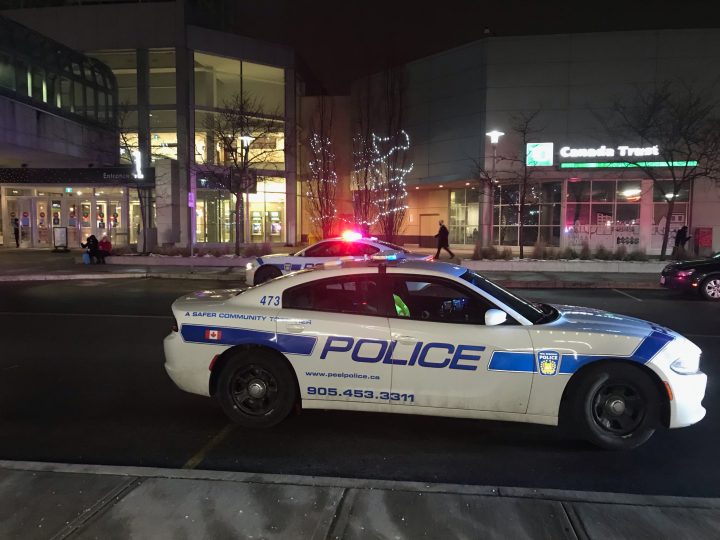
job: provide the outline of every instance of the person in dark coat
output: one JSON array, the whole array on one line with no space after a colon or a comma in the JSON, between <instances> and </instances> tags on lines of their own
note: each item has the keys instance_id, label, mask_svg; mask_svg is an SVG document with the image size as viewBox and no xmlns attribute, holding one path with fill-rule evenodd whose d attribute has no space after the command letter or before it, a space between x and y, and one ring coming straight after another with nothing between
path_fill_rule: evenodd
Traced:
<instances>
[{"instance_id":1,"label":"person in dark coat","mask_svg":"<svg viewBox=\"0 0 720 540\"><path fill-rule=\"evenodd\" d=\"M19 249L20 241L19 243L20 228L19 219L14 217L13 222L13 229L16 245Z\"/></svg>"},{"instance_id":2,"label":"person in dark coat","mask_svg":"<svg viewBox=\"0 0 720 540\"><path fill-rule=\"evenodd\" d=\"M685 245L691 237L687 235L688 230L688 226L683 226L676 232L673 253L673 257L682 259L686 257L685 250Z\"/></svg>"},{"instance_id":3,"label":"person in dark coat","mask_svg":"<svg viewBox=\"0 0 720 540\"><path fill-rule=\"evenodd\" d=\"M440 227L438 232L434 237L438 239L438 245L435 260L440 258L441 249L445 249L450 255L450 258L455 258L454 253L450 250L449 245L449 232L447 228L444 224L443 220L438 221Z\"/></svg>"},{"instance_id":4,"label":"person in dark coat","mask_svg":"<svg viewBox=\"0 0 720 540\"><path fill-rule=\"evenodd\" d=\"M86 249L92 261L99 263L102 256L101 256L99 247L99 243L97 239L94 235L88 236L85 244L81 242L81 247Z\"/></svg>"}]
</instances>

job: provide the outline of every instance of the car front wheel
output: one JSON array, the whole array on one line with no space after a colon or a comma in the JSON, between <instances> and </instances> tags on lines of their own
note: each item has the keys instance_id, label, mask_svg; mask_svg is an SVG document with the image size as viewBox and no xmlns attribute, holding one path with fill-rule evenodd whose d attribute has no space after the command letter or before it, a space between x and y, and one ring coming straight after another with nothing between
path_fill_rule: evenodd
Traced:
<instances>
[{"instance_id":1,"label":"car front wheel","mask_svg":"<svg viewBox=\"0 0 720 540\"><path fill-rule=\"evenodd\" d=\"M258 285L282 275L282 272L277 268L273 266L263 266L256 271L254 278L254 285Z\"/></svg>"},{"instance_id":2,"label":"car front wheel","mask_svg":"<svg viewBox=\"0 0 720 540\"><path fill-rule=\"evenodd\" d=\"M652 435L659 422L660 398L657 388L649 376L639 368L628 364L606 364L591 366L581 374L582 379L574 389L574 395L569 404L572 408L573 425L578 433L592 443L605 449L624 450L636 448L646 442Z\"/></svg>"},{"instance_id":3,"label":"car front wheel","mask_svg":"<svg viewBox=\"0 0 720 540\"><path fill-rule=\"evenodd\" d=\"M271 427L285 419L291 411L297 399L297 388L292 370L288 363L277 354L270 351L252 350L233 357L224 365L219 377L216 395L223 410L231 420L245 427Z\"/></svg>"},{"instance_id":4,"label":"car front wheel","mask_svg":"<svg viewBox=\"0 0 720 540\"><path fill-rule=\"evenodd\" d=\"M700 288L701 293L705 299L715 301L720 301L720 276L710 276L701 283Z\"/></svg>"}]
</instances>

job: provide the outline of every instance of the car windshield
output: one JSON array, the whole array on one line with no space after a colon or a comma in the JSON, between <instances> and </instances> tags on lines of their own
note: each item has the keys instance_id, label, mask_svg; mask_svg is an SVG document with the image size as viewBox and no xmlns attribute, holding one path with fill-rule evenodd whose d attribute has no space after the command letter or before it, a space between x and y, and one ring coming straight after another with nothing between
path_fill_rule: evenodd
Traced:
<instances>
[{"instance_id":1,"label":"car windshield","mask_svg":"<svg viewBox=\"0 0 720 540\"><path fill-rule=\"evenodd\" d=\"M398 245L388 242L381 240L375 240L376 243L392 249L398 251L405 253L410 253L409 251L402 247Z\"/></svg>"},{"instance_id":2,"label":"car windshield","mask_svg":"<svg viewBox=\"0 0 720 540\"><path fill-rule=\"evenodd\" d=\"M534 324L541 324L550 320L556 315L556 310L545 304L532 303L512 293L489 280L481 275L471 271L467 271L459 277L472 284L486 292L527 319Z\"/></svg>"}]
</instances>

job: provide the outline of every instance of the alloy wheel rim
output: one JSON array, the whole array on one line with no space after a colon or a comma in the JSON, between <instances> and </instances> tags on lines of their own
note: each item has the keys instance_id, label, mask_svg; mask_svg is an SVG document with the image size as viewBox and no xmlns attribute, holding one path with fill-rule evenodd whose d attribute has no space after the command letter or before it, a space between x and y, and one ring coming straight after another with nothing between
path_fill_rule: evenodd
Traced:
<instances>
[{"instance_id":1,"label":"alloy wheel rim","mask_svg":"<svg viewBox=\"0 0 720 540\"><path fill-rule=\"evenodd\" d=\"M644 420L646 412L646 406L644 398L633 384L627 381L606 381L596 392L592 401L592 411L593 421L601 430L617 436L626 436L634 432Z\"/></svg>"},{"instance_id":2,"label":"alloy wheel rim","mask_svg":"<svg viewBox=\"0 0 720 540\"><path fill-rule=\"evenodd\" d=\"M230 393L234 406L245 414L252 416L261 416L266 415L273 411L278 401L279 391L277 379L271 372L255 364L251 364L240 369L236 372L230 382Z\"/></svg>"},{"instance_id":3,"label":"alloy wheel rim","mask_svg":"<svg viewBox=\"0 0 720 540\"><path fill-rule=\"evenodd\" d=\"M705 291L710 298L716 299L720 299L720 279L713 279L708 282L705 286Z\"/></svg>"}]
</instances>

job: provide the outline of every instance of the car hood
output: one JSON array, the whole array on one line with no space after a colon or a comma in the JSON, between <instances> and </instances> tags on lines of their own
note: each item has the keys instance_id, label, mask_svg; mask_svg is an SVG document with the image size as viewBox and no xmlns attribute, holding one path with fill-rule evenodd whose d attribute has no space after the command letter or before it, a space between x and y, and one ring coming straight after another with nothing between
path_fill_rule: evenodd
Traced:
<instances>
[{"instance_id":1,"label":"car hood","mask_svg":"<svg viewBox=\"0 0 720 540\"><path fill-rule=\"evenodd\" d=\"M698 259L674 262L669 264L665 267L667 269L682 270L686 269L710 266L716 266L720 267L720 258L706 258L704 259Z\"/></svg>"},{"instance_id":2,"label":"car hood","mask_svg":"<svg viewBox=\"0 0 720 540\"><path fill-rule=\"evenodd\" d=\"M559 313L559 317L552 323L552 327L559 327L566 331L581 332L589 332L644 337L654 331L658 331L669 334L676 338L682 337L673 331L649 321L592 308L564 305L552 305Z\"/></svg>"}]
</instances>

